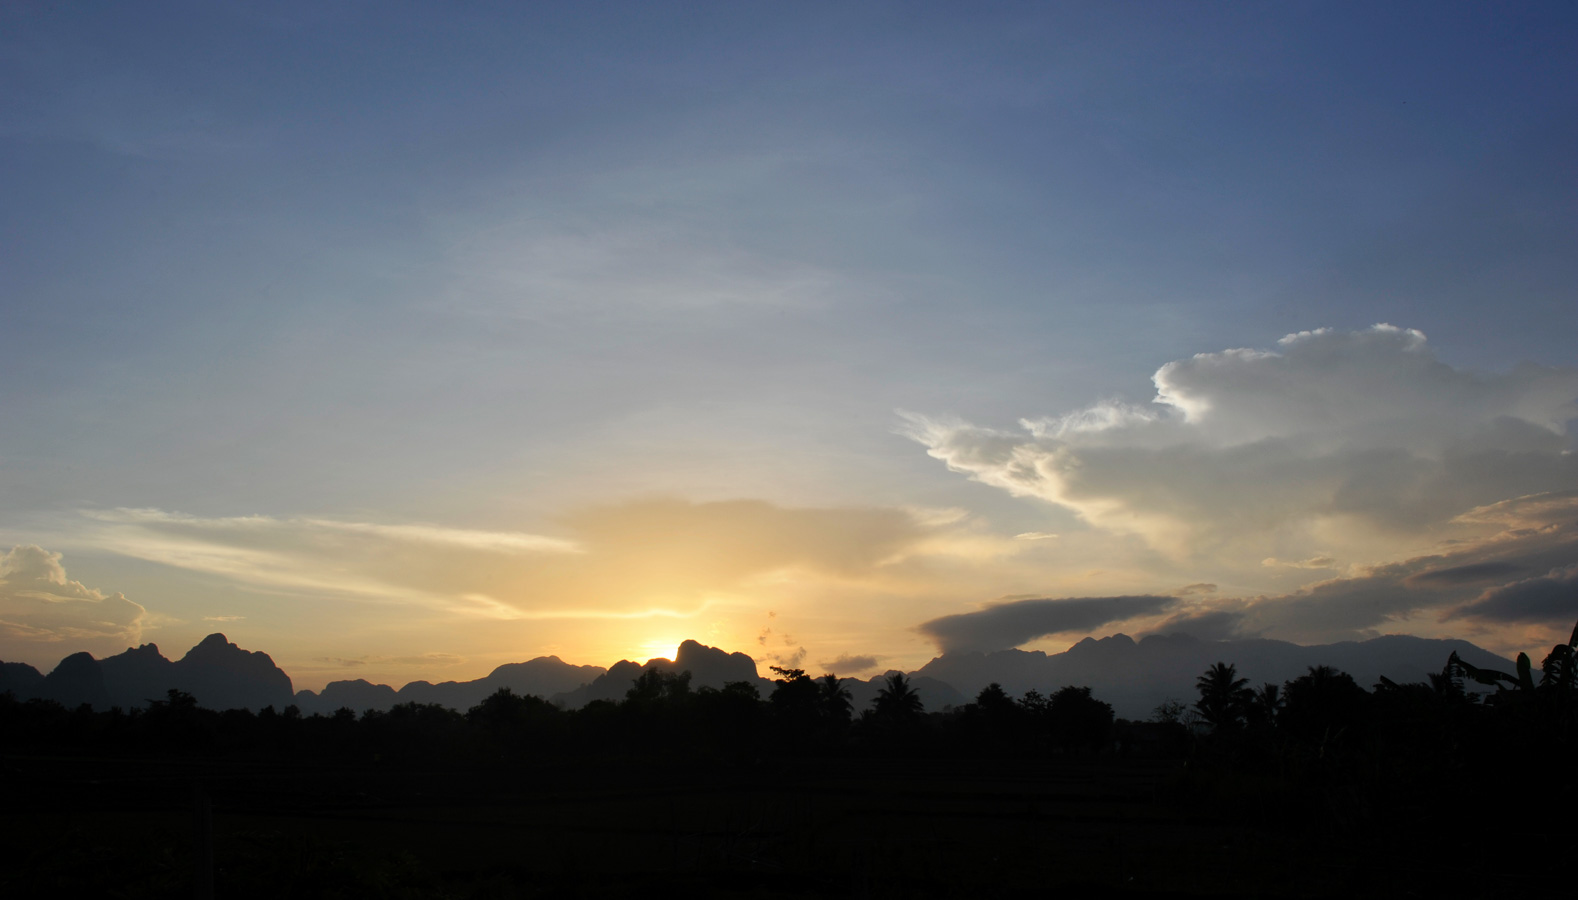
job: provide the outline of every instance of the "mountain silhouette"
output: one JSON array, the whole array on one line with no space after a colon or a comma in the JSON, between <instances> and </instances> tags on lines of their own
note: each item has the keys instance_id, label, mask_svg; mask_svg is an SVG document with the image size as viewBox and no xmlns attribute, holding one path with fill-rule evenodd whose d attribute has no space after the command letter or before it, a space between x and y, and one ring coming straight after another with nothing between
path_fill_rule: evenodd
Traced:
<instances>
[{"instance_id":1,"label":"mountain silhouette","mask_svg":"<svg viewBox=\"0 0 1578 900\"><path fill-rule=\"evenodd\" d=\"M150 700L162 700L172 688L193 695L201 706L214 709L247 708L255 711L271 705L281 709L292 701L291 680L264 652L243 650L219 633L209 635L178 661L169 661L151 642L99 661L86 652L71 654L41 679L31 667L16 663L0 664L6 680L0 684L0 690L10 690L17 699L47 698L70 708L86 703L98 709L144 707Z\"/></svg>"},{"instance_id":2,"label":"mountain silhouette","mask_svg":"<svg viewBox=\"0 0 1578 900\"><path fill-rule=\"evenodd\" d=\"M705 645L693 640L686 640L679 645L674 660L655 658L641 664L626 660L615 663L603 674L582 687L553 696L552 701L567 708L578 708L596 700L622 701L633 683L644 671L691 672L691 689L703 687L720 688L731 682L747 682L755 685L764 696L774 687L772 681L760 677L754 660L745 653L727 651Z\"/></svg>"},{"instance_id":3,"label":"mountain silhouette","mask_svg":"<svg viewBox=\"0 0 1578 900\"><path fill-rule=\"evenodd\" d=\"M920 698L924 710L930 712L940 711L948 707L962 706L969 700L952 685L935 677L914 673L908 683ZM887 679L895 670L890 671L861 682L852 678L846 679L841 683L850 691L852 707L857 713L872 707L880 691L887 687Z\"/></svg>"},{"instance_id":4,"label":"mountain silhouette","mask_svg":"<svg viewBox=\"0 0 1578 900\"><path fill-rule=\"evenodd\" d=\"M290 679L265 652L245 651L218 633L208 636L178 661L167 660L152 643L98 661L86 653L71 654L46 676L23 663L0 663L0 689L20 699L45 698L72 708L86 702L100 709L140 707L175 688L193 695L202 707L217 709L299 706L302 712L329 714L340 708L386 710L398 703L433 703L464 712L501 688L548 699L569 709L597 700L621 701L636 679L646 671L691 672L691 686L719 688L730 682L750 682L764 698L774 690L774 681L761 677L751 656L686 640L672 659L623 660L608 667L568 664L554 655L500 666L484 678L461 682L412 682L399 689L358 679L330 682L321 693L307 690L292 694ZM1348 673L1361 685L1372 685L1384 676L1400 683L1421 681L1442 669L1450 652L1477 667L1511 671L1514 664L1468 642L1394 635L1364 641L1308 646L1267 639L1205 641L1183 634L1147 636L1140 640L1119 633L1105 638L1085 638L1061 653L1016 650L947 653L908 675L928 712L965 704L990 683L999 683L1011 697L1033 689L1048 695L1066 685L1087 686L1122 717L1144 720L1165 699L1194 700L1198 676L1216 662L1231 662L1251 684L1281 684L1304 674L1310 666L1327 665ZM863 681L845 679L856 712L870 708L887 674Z\"/></svg>"},{"instance_id":5,"label":"mountain silhouette","mask_svg":"<svg viewBox=\"0 0 1578 900\"><path fill-rule=\"evenodd\" d=\"M44 679L38 696L58 702L67 707L74 707L85 703L105 709L110 705L103 671L98 661L87 652L79 652L66 657Z\"/></svg>"},{"instance_id":6,"label":"mountain silhouette","mask_svg":"<svg viewBox=\"0 0 1578 900\"><path fill-rule=\"evenodd\" d=\"M128 709L138 707L151 700L164 700L168 691L179 683L174 663L162 655L156 644L148 643L104 659L99 662L105 678L111 704Z\"/></svg>"},{"instance_id":7,"label":"mountain silhouette","mask_svg":"<svg viewBox=\"0 0 1578 900\"><path fill-rule=\"evenodd\" d=\"M477 705L490 695L503 688L509 688L513 693L547 698L572 691L605 674L606 670L599 666L569 664L554 656L536 658L526 662L501 665L484 678L461 682L451 681L434 684L427 681L413 681L398 690L383 684L374 684L362 679L330 682L321 693L305 690L296 693L295 702L304 713L330 713L343 707L359 712L369 709L384 711L399 703L436 704L463 711Z\"/></svg>"},{"instance_id":8,"label":"mountain silhouette","mask_svg":"<svg viewBox=\"0 0 1578 900\"><path fill-rule=\"evenodd\" d=\"M261 651L248 652L229 642L225 635L217 633L208 636L171 667L176 679L176 687L193 695L201 706L217 709L244 708L258 710L270 705L280 708L292 704L293 692L290 677L275 665L269 655Z\"/></svg>"},{"instance_id":9,"label":"mountain silhouette","mask_svg":"<svg viewBox=\"0 0 1578 900\"><path fill-rule=\"evenodd\" d=\"M0 662L0 693L11 692L15 698L29 698L39 696L44 683L44 675L32 666L24 663L14 662Z\"/></svg>"},{"instance_id":10,"label":"mountain silhouette","mask_svg":"<svg viewBox=\"0 0 1578 900\"><path fill-rule=\"evenodd\" d=\"M330 681L321 692L302 690L295 694L294 701L303 713L310 715L316 713L329 714L341 708L347 708L360 712L371 709L385 712L400 701L396 690L388 685L371 683L364 679Z\"/></svg>"},{"instance_id":11,"label":"mountain silhouette","mask_svg":"<svg viewBox=\"0 0 1578 900\"><path fill-rule=\"evenodd\" d=\"M1456 651L1463 660L1480 667L1510 670L1514 664L1466 641L1394 635L1364 641L1307 646L1269 639L1206 641L1182 634L1148 636L1137 641L1122 633L1103 638L1085 638L1061 653L1015 650L949 653L934 659L915 673L950 683L972 697L989 684L998 682L1012 697L1034 689L1046 694L1066 685L1091 686L1093 695L1113 705L1118 717L1145 719L1166 699L1192 701L1196 695L1195 679L1215 662L1230 662L1251 685L1284 683L1306 673L1310 666L1327 665L1350 674L1359 685L1369 686L1384 676L1400 683L1424 681L1429 673L1440 673L1450 653Z\"/></svg>"}]
</instances>

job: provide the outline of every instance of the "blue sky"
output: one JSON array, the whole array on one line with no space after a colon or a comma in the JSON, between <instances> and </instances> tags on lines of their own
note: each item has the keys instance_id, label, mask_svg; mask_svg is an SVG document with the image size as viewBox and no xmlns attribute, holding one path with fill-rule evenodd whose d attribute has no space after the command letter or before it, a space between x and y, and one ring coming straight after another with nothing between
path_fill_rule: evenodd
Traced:
<instances>
[{"instance_id":1,"label":"blue sky","mask_svg":"<svg viewBox=\"0 0 1578 900\"><path fill-rule=\"evenodd\" d=\"M1570 4L999 4L983 9L934 4L487 5L158 3L12 7L0 14L0 380L0 540L60 557L12 556L4 657L50 663L79 646L110 653L137 639L183 649L221 620L234 640L271 650L306 684L358 654L387 679L416 677L424 653L475 668L550 652L599 664L688 636L807 662L853 652L908 664L936 652L917 624L1007 598L1166 594L1193 583L1218 584L1210 611L1238 610L1496 537L1510 520L1461 517L1490 503L1575 489L1569 459L1578 276L1578 18ZM1101 439L1132 454L1185 446L1231 453L1245 441L1153 398L1163 365L1237 348L1283 353L1288 381L1254 368L1195 385L1225 410L1262 376L1288 391L1246 411L1390 396L1372 415L1244 429L1257 437L1331 447L1344 481L1297 510L1260 489L1233 502L1283 510L1268 526L1299 561L1332 557L1332 568L1277 567L1214 526L1186 536L1116 488L1099 497L1009 478L987 444L1097 465L1091 429L1030 435L1017 422L1122 405L1181 417L1160 430L1131 421ZM440 548L506 555L569 546L596 570L618 541L717 540L696 518L734 522L775 549L742 570L701 553L687 577L610 583L511 557L505 573ZM1362 466L1388 453L1440 463L1472 446L1501 460L1455 508L1403 514L1331 499L1384 476ZM1303 632L1255 607L1260 632L1298 638L1449 627L1440 610L1492 599L1475 592ZM108 598L120 591L146 613L65 627L25 573ZM802 542L801 512L862 523L851 556ZM1485 622L1478 638L1505 648L1536 645L1570 610L1540 623ZM1162 454L1146 465L1182 479L1211 477ZM1511 419L1545 429L1513 446ZM344 535L395 542L347 550ZM1550 574L1524 568L1497 589ZM1334 330L1281 346L1285 334Z\"/></svg>"}]
</instances>

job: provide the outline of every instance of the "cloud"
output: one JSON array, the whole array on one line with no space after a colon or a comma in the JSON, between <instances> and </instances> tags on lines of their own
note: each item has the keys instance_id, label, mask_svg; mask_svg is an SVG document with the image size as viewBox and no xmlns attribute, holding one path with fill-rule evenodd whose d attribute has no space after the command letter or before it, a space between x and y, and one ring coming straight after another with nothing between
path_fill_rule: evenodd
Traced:
<instances>
[{"instance_id":1,"label":"cloud","mask_svg":"<svg viewBox=\"0 0 1578 900\"><path fill-rule=\"evenodd\" d=\"M1182 612L1170 617L1151 629L1149 633L1165 635L1176 634L1186 634L1204 641L1214 641L1245 637L1243 630L1243 616L1239 611L1228 609L1209 609Z\"/></svg>"},{"instance_id":2,"label":"cloud","mask_svg":"<svg viewBox=\"0 0 1578 900\"><path fill-rule=\"evenodd\" d=\"M138 643L147 610L119 593L109 595L70 579L61 563L62 555L34 545L19 545L0 557L0 631L8 638L31 642L100 641L104 647Z\"/></svg>"},{"instance_id":3,"label":"cloud","mask_svg":"<svg viewBox=\"0 0 1578 900\"><path fill-rule=\"evenodd\" d=\"M575 553L583 550L573 542L541 535L513 532L499 532L437 527L425 525L396 525L316 519L301 519L303 523L331 531L358 532L385 538L399 542L445 545L507 553L522 552Z\"/></svg>"},{"instance_id":4,"label":"cloud","mask_svg":"<svg viewBox=\"0 0 1578 900\"><path fill-rule=\"evenodd\" d=\"M788 669L801 667L808 654L806 649L802 646L789 653L771 653L755 661Z\"/></svg>"},{"instance_id":5,"label":"cloud","mask_svg":"<svg viewBox=\"0 0 1578 900\"><path fill-rule=\"evenodd\" d=\"M791 509L753 500L703 503L654 499L578 510L557 521L566 536L458 529L432 525L257 516L204 518L156 510L111 510L86 513L99 527L90 540L101 549L228 578L256 589L436 608L455 615L486 619L577 618L636 618L691 615L704 608L715 594L745 589L756 580L787 572L808 572L825 579L857 581L874 577L892 561L916 550L936 531L897 509Z\"/></svg>"},{"instance_id":6,"label":"cloud","mask_svg":"<svg viewBox=\"0 0 1578 900\"><path fill-rule=\"evenodd\" d=\"M1365 550L1379 533L1411 540L1447 527L1466 511L1517 496L1578 488L1578 454L1574 454L1565 427L1578 413L1578 370L1524 364L1507 373L1485 374L1456 369L1436 359L1420 332L1379 325L1354 333L1323 329L1288 335L1272 350L1227 350L1167 363L1153 375L1157 395L1147 409L1110 401L1058 417L1022 420L1019 433L980 427L956 420L907 414L905 432L954 471L1017 496L1039 498L1065 507L1098 529L1138 535L1177 558L1212 551L1297 559L1326 554L1314 549L1334 536Z\"/></svg>"},{"instance_id":7,"label":"cloud","mask_svg":"<svg viewBox=\"0 0 1578 900\"><path fill-rule=\"evenodd\" d=\"M1549 491L1514 497L1466 511L1457 517L1459 522L1498 525L1514 531L1543 528L1572 516L1578 515L1578 490Z\"/></svg>"},{"instance_id":8,"label":"cloud","mask_svg":"<svg viewBox=\"0 0 1578 900\"><path fill-rule=\"evenodd\" d=\"M758 572L798 566L855 577L874 568L922 540L929 532L905 511L894 509L788 509L761 501L739 500L696 504L678 500L651 500L589 509L562 518L572 528L595 555L654 577L671 577L678 572L696 572L698 578L736 580Z\"/></svg>"},{"instance_id":9,"label":"cloud","mask_svg":"<svg viewBox=\"0 0 1578 900\"><path fill-rule=\"evenodd\" d=\"M455 666L467 662L467 657L455 654L442 652L429 652L417 655L381 657L374 657L369 660L375 663L386 663L398 665L425 666Z\"/></svg>"},{"instance_id":10,"label":"cloud","mask_svg":"<svg viewBox=\"0 0 1578 900\"><path fill-rule=\"evenodd\" d=\"M1283 594L1205 600L1155 627L1157 632L1183 631L1202 636L1273 636L1308 643L1368 638L1425 613L1441 621L1461 620L1486 624L1539 623L1566 628L1578 615L1578 496L1570 493L1517 498L1464 514L1478 521L1500 521L1505 529L1479 539L1458 541L1444 551L1356 569L1342 577L1323 580ZM1547 573L1536 577L1516 577L1531 572Z\"/></svg>"},{"instance_id":11,"label":"cloud","mask_svg":"<svg viewBox=\"0 0 1578 900\"><path fill-rule=\"evenodd\" d=\"M1409 587L1432 585L1450 585L1479 583L1495 580L1503 580L1522 571L1518 564L1502 561L1494 562L1474 563L1449 567L1422 572L1408 577L1405 581Z\"/></svg>"},{"instance_id":12,"label":"cloud","mask_svg":"<svg viewBox=\"0 0 1578 900\"><path fill-rule=\"evenodd\" d=\"M845 284L831 271L766 257L742 247L731 247L715 233L696 233L670 215L655 219L640 211L626 208L605 222L543 227L545 218L538 214L516 222L497 224L459 238L448 248L456 278L449 305L504 316L536 315L672 315L734 308L826 306Z\"/></svg>"},{"instance_id":13,"label":"cloud","mask_svg":"<svg viewBox=\"0 0 1578 900\"><path fill-rule=\"evenodd\" d=\"M312 658L312 662L321 665L308 667L315 669L324 667L333 668L358 668L370 665L383 666L449 667L465 663L468 659L457 655L439 652L431 652L426 654L402 656L381 656L341 657L325 656Z\"/></svg>"},{"instance_id":14,"label":"cloud","mask_svg":"<svg viewBox=\"0 0 1578 900\"><path fill-rule=\"evenodd\" d=\"M935 641L942 652L979 651L987 652L1015 647L1044 636L1070 632L1087 632L1113 622L1159 613L1177 602L1176 598L1157 596L1119 596L1057 599L1030 599L998 603L977 611L946 616L926 621L917 629Z\"/></svg>"},{"instance_id":15,"label":"cloud","mask_svg":"<svg viewBox=\"0 0 1578 900\"><path fill-rule=\"evenodd\" d=\"M1520 622L1561 625L1578 620L1578 563L1550 570L1547 574L1514 582L1489 589L1473 601L1449 612L1442 620L1467 619L1498 624Z\"/></svg>"},{"instance_id":16,"label":"cloud","mask_svg":"<svg viewBox=\"0 0 1578 900\"><path fill-rule=\"evenodd\" d=\"M832 660L819 662L819 665L828 673L835 673L855 674L876 668L879 663L878 657L871 655L858 655L842 654Z\"/></svg>"},{"instance_id":17,"label":"cloud","mask_svg":"<svg viewBox=\"0 0 1578 900\"><path fill-rule=\"evenodd\" d=\"M1326 569L1335 567L1336 561L1333 557L1323 555L1301 560L1294 561L1288 560L1280 560L1274 557L1269 557L1261 561L1262 565L1269 568L1318 569Z\"/></svg>"}]
</instances>

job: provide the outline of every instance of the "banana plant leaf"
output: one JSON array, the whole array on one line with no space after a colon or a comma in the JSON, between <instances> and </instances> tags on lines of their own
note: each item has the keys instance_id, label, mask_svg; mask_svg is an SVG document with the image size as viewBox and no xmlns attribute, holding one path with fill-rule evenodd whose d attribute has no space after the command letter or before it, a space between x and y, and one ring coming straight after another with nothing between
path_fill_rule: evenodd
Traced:
<instances>
[{"instance_id":1,"label":"banana plant leaf","mask_svg":"<svg viewBox=\"0 0 1578 900\"><path fill-rule=\"evenodd\" d=\"M1518 676L1517 682L1521 690L1532 691L1536 688L1532 676L1532 663L1527 653L1520 652L1516 660Z\"/></svg>"},{"instance_id":2,"label":"banana plant leaf","mask_svg":"<svg viewBox=\"0 0 1578 900\"><path fill-rule=\"evenodd\" d=\"M1519 679L1511 674L1491 669L1481 669L1460 659L1454 650L1449 657L1449 664L1455 666L1462 674L1478 683L1490 686L1500 687L1519 684Z\"/></svg>"}]
</instances>

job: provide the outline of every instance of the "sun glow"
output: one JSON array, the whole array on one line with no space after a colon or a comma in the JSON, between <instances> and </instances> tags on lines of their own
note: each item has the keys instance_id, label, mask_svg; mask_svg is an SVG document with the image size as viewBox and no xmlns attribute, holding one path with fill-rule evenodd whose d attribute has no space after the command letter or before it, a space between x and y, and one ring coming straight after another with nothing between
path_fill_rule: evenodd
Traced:
<instances>
[{"instance_id":1,"label":"sun glow","mask_svg":"<svg viewBox=\"0 0 1578 900\"><path fill-rule=\"evenodd\" d=\"M633 658L637 661L644 662L650 659L659 658L673 660L677 654L677 649L683 638L671 637L665 637L646 641L638 645L639 649Z\"/></svg>"}]
</instances>

